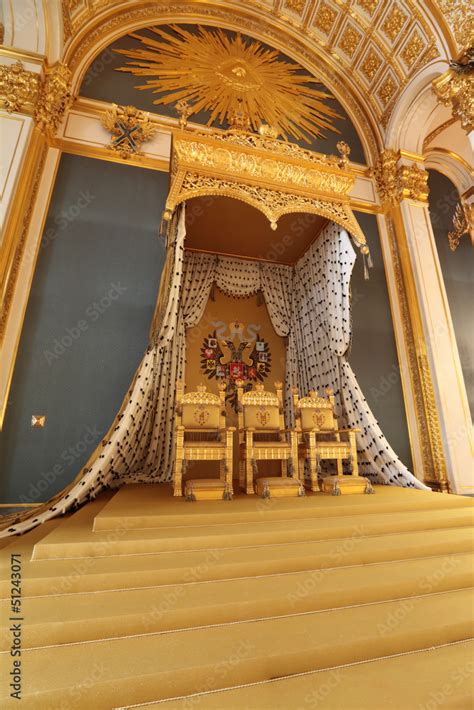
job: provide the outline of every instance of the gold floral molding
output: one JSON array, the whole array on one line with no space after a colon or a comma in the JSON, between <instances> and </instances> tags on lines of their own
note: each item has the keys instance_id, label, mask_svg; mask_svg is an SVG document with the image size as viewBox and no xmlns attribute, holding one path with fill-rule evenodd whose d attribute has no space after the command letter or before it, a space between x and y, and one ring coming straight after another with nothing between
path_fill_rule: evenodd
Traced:
<instances>
[{"instance_id":1,"label":"gold floral molding","mask_svg":"<svg viewBox=\"0 0 474 710\"><path fill-rule=\"evenodd\" d=\"M38 127L49 136L54 135L63 117L65 112L72 104L73 98L71 92L71 72L66 65L59 62L46 70L34 116Z\"/></svg>"},{"instance_id":2,"label":"gold floral molding","mask_svg":"<svg viewBox=\"0 0 474 710\"><path fill-rule=\"evenodd\" d=\"M400 157L400 152L388 149L382 153L376 166L371 170L371 174L375 180L379 196L383 205L388 206L397 204L401 200L406 198L426 202L428 198L428 172L414 164L410 165L399 165Z\"/></svg>"},{"instance_id":3,"label":"gold floral molding","mask_svg":"<svg viewBox=\"0 0 474 710\"><path fill-rule=\"evenodd\" d=\"M0 106L8 112L23 112L32 113L37 103L40 92L41 80L39 74L26 70L21 62L17 61L16 63L8 65L0 65Z\"/></svg>"},{"instance_id":4,"label":"gold floral molding","mask_svg":"<svg viewBox=\"0 0 474 710\"><path fill-rule=\"evenodd\" d=\"M340 224L349 232L363 249L367 250L365 238L351 210L348 194L356 177L347 167L348 146L341 141L341 157L320 155L268 136L268 131L262 136L240 131L231 131L225 133L216 131L212 134L179 130L174 133L171 155L171 183L165 209L165 219L170 219L177 204L191 198L210 194L230 196L248 203L260 210L269 218L272 228L276 229L278 219L284 214L296 212L310 212L322 215Z\"/></svg>"},{"instance_id":5,"label":"gold floral molding","mask_svg":"<svg viewBox=\"0 0 474 710\"><path fill-rule=\"evenodd\" d=\"M103 120L103 124L106 129L111 132L112 138L109 148L119 154L122 158L126 159L132 155L139 155L142 143L152 138L157 130L157 126L151 121L147 112L144 112L132 106L120 106L116 104L112 104L112 108L106 112Z\"/></svg>"},{"instance_id":6,"label":"gold floral molding","mask_svg":"<svg viewBox=\"0 0 474 710\"><path fill-rule=\"evenodd\" d=\"M8 65L0 65L0 106L9 112L19 112L32 114L38 127L47 135L51 136L55 134L57 128L65 112L73 102L70 88L71 72L61 61L46 69L43 77L39 74L25 69L21 61Z\"/></svg>"},{"instance_id":7,"label":"gold floral molding","mask_svg":"<svg viewBox=\"0 0 474 710\"><path fill-rule=\"evenodd\" d=\"M460 56L457 61L451 63L449 70L437 78L433 81L432 86L435 94L440 102L451 108L452 113L455 118L460 120L464 130L469 134L474 128L474 73L473 69L474 55L474 48L471 48Z\"/></svg>"},{"instance_id":8,"label":"gold floral molding","mask_svg":"<svg viewBox=\"0 0 474 710\"><path fill-rule=\"evenodd\" d=\"M459 50L463 50L474 43L474 9L471 3L464 0L436 0L437 5L441 11L444 20L450 29L457 43Z\"/></svg>"}]
</instances>

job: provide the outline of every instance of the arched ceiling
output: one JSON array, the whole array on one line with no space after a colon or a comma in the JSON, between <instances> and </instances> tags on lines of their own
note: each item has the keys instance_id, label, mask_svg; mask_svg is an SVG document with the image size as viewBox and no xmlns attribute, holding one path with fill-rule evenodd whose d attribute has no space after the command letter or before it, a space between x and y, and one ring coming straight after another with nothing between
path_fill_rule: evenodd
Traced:
<instances>
[{"instance_id":1,"label":"arched ceiling","mask_svg":"<svg viewBox=\"0 0 474 710\"><path fill-rule=\"evenodd\" d=\"M456 0L439 0L439 5L431 0L296 0L231 0L217 2L157 3L134 0L63 0L62 5L66 40L70 40L93 21L98 26L101 14L111 30L114 24L112 14L118 20L121 13L124 25L134 15L138 20L140 13L152 20L154 7L158 15L171 13L180 8L190 15L195 12L202 17L209 13L209 8L226 9L239 13L242 32L250 29L246 22L245 13L264 18L272 24L299 38L301 43L326 60L325 72L329 64L335 76L344 75L354 84L354 89L365 101L376 122L383 127L387 125L397 98L413 76L429 63L439 58L445 59L456 52L456 42L439 7L446 11L446 20L451 21L461 43L467 7Z\"/></svg>"}]
</instances>

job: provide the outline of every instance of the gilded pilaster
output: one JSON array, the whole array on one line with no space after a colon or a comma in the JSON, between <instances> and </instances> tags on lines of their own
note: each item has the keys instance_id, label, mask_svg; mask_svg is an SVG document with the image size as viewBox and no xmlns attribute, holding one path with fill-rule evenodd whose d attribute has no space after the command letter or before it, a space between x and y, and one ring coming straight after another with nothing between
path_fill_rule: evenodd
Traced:
<instances>
[{"instance_id":1,"label":"gilded pilaster","mask_svg":"<svg viewBox=\"0 0 474 710\"><path fill-rule=\"evenodd\" d=\"M38 64L38 71L30 71L20 57L13 63L9 57L4 64L0 65L0 114L3 110L3 120L8 118L28 127L20 150L10 156L11 164L15 161L15 170L10 170L9 180L13 183L4 200L3 211L4 218L0 254L0 349L3 373L0 385L0 429L2 423L26 305L11 307L18 295L27 293L35 258L26 249L33 222L33 217L50 145L58 126L71 102L70 81L71 75L68 68L60 63L45 68L43 64ZM41 220L35 218L35 227L40 231ZM37 244L41 236L39 232L34 238ZM30 255L31 264L24 261ZM42 208L47 209L47 205L42 203Z\"/></svg>"},{"instance_id":2,"label":"gilded pilaster","mask_svg":"<svg viewBox=\"0 0 474 710\"><path fill-rule=\"evenodd\" d=\"M400 205L405 200L414 201L426 204L428 196L427 172L414 163L410 164L398 151L386 150L382 154L378 163L372 172L384 209L399 306L403 327L403 332L416 414L419 440L422 454L424 481L436 490L449 492L450 488L443 448L438 414L422 319L410 255L409 240Z\"/></svg>"}]
</instances>

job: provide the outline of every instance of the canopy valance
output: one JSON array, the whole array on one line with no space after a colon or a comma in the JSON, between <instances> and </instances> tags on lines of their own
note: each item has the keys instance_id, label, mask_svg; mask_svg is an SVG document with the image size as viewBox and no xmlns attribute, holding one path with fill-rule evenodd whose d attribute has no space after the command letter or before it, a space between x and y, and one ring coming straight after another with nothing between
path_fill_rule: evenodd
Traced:
<instances>
[{"instance_id":1,"label":"canopy valance","mask_svg":"<svg viewBox=\"0 0 474 710\"><path fill-rule=\"evenodd\" d=\"M239 130L213 131L212 134L188 130L174 131L171 152L171 182L164 215L164 220L170 220L178 204L196 197L219 195L243 201L264 213L275 230L281 215L292 213L313 213L324 217L346 229L365 255L369 252L364 235L351 209L349 195L356 176L350 169L348 159L349 147L343 142L337 143L341 157L325 155L306 150L294 144L279 140L269 135L254 134Z\"/></svg>"}]
</instances>

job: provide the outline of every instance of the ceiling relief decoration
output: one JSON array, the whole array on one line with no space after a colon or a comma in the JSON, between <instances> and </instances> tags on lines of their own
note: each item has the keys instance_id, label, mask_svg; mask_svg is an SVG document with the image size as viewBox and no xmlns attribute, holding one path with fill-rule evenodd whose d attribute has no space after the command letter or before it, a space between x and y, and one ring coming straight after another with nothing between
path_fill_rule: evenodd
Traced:
<instances>
[{"instance_id":1,"label":"ceiling relief decoration","mask_svg":"<svg viewBox=\"0 0 474 710\"><path fill-rule=\"evenodd\" d=\"M302 69L299 65L283 60L279 52L265 47L260 43L238 33L231 35L219 29L197 28L196 33L175 25L165 30L158 27L146 28L155 36L133 33L128 36L141 42L144 48L114 49L115 52L133 60L117 70L146 78L146 82L135 87L140 90L151 90L155 98L153 104L173 104L186 100L188 117L204 111L209 114L207 125L233 125L237 120L256 130L263 124L271 125L286 138L291 137L311 143L311 139L321 137L323 129L338 132L330 121L338 115L325 101L331 96L312 85L320 85L319 81Z\"/></svg>"},{"instance_id":2,"label":"ceiling relief decoration","mask_svg":"<svg viewBox=\"0 0 474 710\"><path fill-rule=\"evenodd\" d=\"M454 118L459 119L464 130L469 134L474 128L474 48L471 48L455 61L450 62L450 67L446 73L436 78L433 82L433 89L439 101L450 108Z\"/></svg>"},{"instance_id":3,"label":"ceiling relief decoration","mask_svg":"<svg viewBox=\"0 0 474 710\"><path fill-rule=\"evenodd\" d=\"M463 0L329 0L229 0L223 2L185 2L163 3L102 0L62 0L65 23L71 27L71 36L75 35L90 21L96 23L89 34L84 34L80 46L74 49L69 62L71 67L106 28L115 29L133 20L141 22L148 17L151 25L159 17L166 23L166 17L180 16L180 21L196 22L196 18L212 26L214 17L219 26L233 28L238 23L248 33L272 46L275 38L283 40L285 51L308 63L315 75L319 66L333 71L331 76L322 76L323 82L336 92L340 90L351 110L356 111L354 97L358 91L361 102L366 102L374 120L383 128L387 125L398 97L413 75L430 62L441 56L446 58L446 46L454 53L454 29L462 19L463 27L468 26L466 4ZM464 43L468 29L456 30L458 43ZM98 18L101 12L104 16L101 30Z\"/></svg>"},{"instance_id":4,"label":"ceiling relief decoration","mask_svg":"<svg viewBox=\"0 0 474 710\"><path fill-rule=\"evenodd\" d=\"M459 51L463 51L474 44L474 6L465 0L437 0L437 5L442 13L456 41Z\"/></svg>"}]
</instances>

